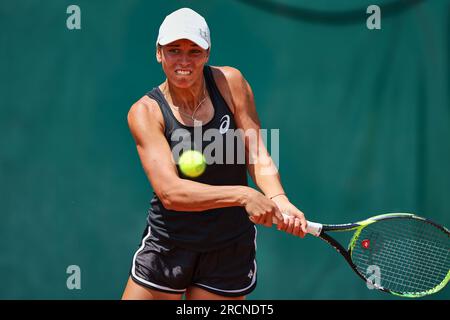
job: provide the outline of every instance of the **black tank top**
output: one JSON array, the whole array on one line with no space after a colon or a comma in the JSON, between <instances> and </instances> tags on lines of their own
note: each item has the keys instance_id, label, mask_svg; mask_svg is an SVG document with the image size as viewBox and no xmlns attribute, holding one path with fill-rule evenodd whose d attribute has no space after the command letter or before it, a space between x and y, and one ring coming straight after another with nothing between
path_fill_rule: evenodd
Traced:
<instances>
[{"instance_id":1,"label":"black tank top","mask_svg":"<svg viewBox=\"0 0 450 320\"><path fill-rule=\"evenodd\" d=\"M234 154L227 153L227 143L231 143L230 136L237 130L233 115L214 82L211 67L205 66L203 71L208 92L214 108L214 115L212 119L201 127L202 135L195 134L202 139L194 139L194 127L185 126L176 119L164 96L158 87L146 94L157 102L163 115L165 126L165 136L172 150L175 148L180 149L180 141L185 141L179 136L190 135L193 139L189 139L190 149L194 149L216 156L208 146L216 139L204 134L209 129L213 129L221 135L223 143L223 160L216 163L208 164L203 174L196 178L190 178L183 175L177 165L178 174L181 178L188 179L211 185L242 185L247 186L247 171L245 161L245 154L242 158L242 150L238 151L240 139L235 137L233 150ZM217 249L245 237L252 239L254 231L253 224L249 219L245 209L239 206L212 209L203 211L190 212L167 210L155 193L150 204L147 220L154 236L168 240L181 247L201 252Z\"/></svg>"}]
</instances>

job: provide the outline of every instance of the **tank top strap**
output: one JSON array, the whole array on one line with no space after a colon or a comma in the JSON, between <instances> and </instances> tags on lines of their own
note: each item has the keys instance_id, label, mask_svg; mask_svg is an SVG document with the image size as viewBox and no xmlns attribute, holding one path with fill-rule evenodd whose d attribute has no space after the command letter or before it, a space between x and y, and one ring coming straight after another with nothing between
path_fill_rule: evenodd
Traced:
<instances>
[{"instance_id":1,"label":"tank top strap","mask_svg":"<svg viewBox=\"0 0 450 320\"><path fill-rule=\"evenodd\" d=\"M213 76L212 69L209 65L205 65L204 70L204 74L205 80L212 102L215 107L215 111L219 113L220 114L227 114L231 113L225 100L224 99L217 86Z\"/></svg>"},{"instance_id":2,"label":"tank top strap","mask_svg":"<svg viewBox=\"0 0 450 320\"><path fill-rule=\"evenodd\" d=\"M165 127L164 132L166 137L170 136L169 135L169 134L176 125L176 124L173 113L171 112L170 108L166 103L166 101L158 87L155 87L145 95L156 101L162 113L164 121Z\"/></svg>"}]
</instances>

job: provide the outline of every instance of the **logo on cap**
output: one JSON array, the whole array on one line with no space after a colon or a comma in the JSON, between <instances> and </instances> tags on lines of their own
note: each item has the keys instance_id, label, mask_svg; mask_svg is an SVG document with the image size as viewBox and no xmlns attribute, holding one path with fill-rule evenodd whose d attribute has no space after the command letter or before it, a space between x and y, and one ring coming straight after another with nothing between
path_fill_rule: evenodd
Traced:
<instances>
[{"instance_id":1,"label":"logo on cap","mask_svg":"<svg viewBox=\"0 0 450 320\"><path fill-rule=\"evenodd\" d=\"M199 28L199 32L201 37L205 39L207 39L208 33L207 31L202 29L203 28Z\"/></svg>"}]
</instances>

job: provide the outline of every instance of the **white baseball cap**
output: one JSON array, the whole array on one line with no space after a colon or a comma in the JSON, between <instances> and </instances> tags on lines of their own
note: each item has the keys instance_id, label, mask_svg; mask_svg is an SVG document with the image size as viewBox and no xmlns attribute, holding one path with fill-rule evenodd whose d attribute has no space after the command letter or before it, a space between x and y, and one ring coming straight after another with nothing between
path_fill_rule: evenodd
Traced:
<instances>
[{"instance_id":1,"label":"white baseball cap","mask_svg":"<svg viewBox=\"0 0 450 320\"><path fill-rule=\"evenodd\" d=\"M182 8L173 12L166 17L159 28L159 32L156 44L164 45L180 39L187 39L192 41L205 50L209 48L211 44L210 37L210 32L207 24L204 18L192 9L186 8Z\"/></svg>"}]
</instances>

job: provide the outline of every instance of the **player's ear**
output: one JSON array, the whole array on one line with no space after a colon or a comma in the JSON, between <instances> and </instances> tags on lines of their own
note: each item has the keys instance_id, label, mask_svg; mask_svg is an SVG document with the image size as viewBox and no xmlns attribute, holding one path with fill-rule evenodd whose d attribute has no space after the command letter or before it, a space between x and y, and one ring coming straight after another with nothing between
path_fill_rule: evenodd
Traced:
<instances>
[{"instance_id":1,"label":"player's ear","mask_svg":"<svg viewBox=\"0 0 450 320\"><path fill-rule=\"evenodd\" d=\"M162 49L161 45L158 44L156 50L156 59L158 63L161 63L162 59Z\"/></svg>"}]
</instances>

